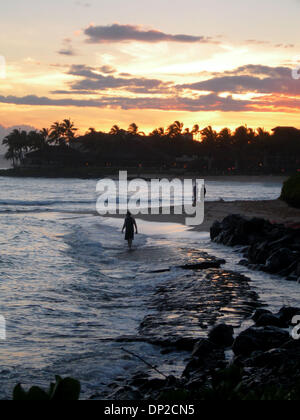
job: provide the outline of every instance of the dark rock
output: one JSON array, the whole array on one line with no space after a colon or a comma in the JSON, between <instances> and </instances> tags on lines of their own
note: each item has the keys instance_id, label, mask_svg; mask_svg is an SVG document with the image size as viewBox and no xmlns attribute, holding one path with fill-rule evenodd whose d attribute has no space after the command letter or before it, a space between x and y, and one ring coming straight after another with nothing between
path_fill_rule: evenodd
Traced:
<instances>
[{"instance_id":1,"label":"dark rock","mask_svg":"<svg viewBox=\"0 0 300 420\"><path fill-rule=\"evenodd\" d=\"M132 379L129 383L130 386L140 388L144 387L147 383L149 381L145 378L135 378L137 379Z\"/></svg>"},{"instance_id":2,"label":"dark rock","mask_svg":"<svg viewBox=\"0 0 300 420\"><path fill-rule=\"evenodd\" d=\"M264 270L271 273L277 273L288 267L293 262L293 258L292 254L290 250L286 248L284 248L276 251L272 254L270 256L267 260L265 265Z\"/></svg>"},{"instance_id":3,"label":"dark rock","mask_svg":"<svg viewBox=\"0 0 300 420\"><path fill-rule=\"evenodd\" d=\"M256 326L260 327L271 326L282 328L283 328L286 326L284 322L278 317L272 314L263 314L258 318L256 322Z\"/></svg>"},{"instance_id":4,"label":"dark rock","mask_svg":"<svg viewBox=\"0 0 300 420\"><path fill-rule=\"evenodd\" d=\"M300 309L293 307L289 307L285 306L281 308L281 309L277 315L282 323L286 325L287 329L292 324L292 320L296 315L300 315Z\"/></svg>"},{"instance_id":5,"label":"dark rock","mask_svg":"<svg viewBox=\"0 0 300 420\"><path fill-rule=\"evenodd\" d=\"M253 354L250 359L249 359L245 361L245 365L257 367L271 367L273 368L282 366L288 356L288 354L287 350L283 349L273 349L266 352L258 352Z\"/></svg>"},{"instance_id":6,"label":"dark rock","mask_svg":"<svg viewBox=\"0 0 300 420\"><path fill-rule=\"evenodd\" d=\"M197 341L197 339L193 338L178 338L176 339L171 341L172 345L178 349L181 350L192 351Z\"/></svg>"},{"instance_id":7,"label":"dark rock","mask_svg":"<svg viewBox=\"0 0 300 420\"><path fill-rule=\"evenodd\" d=\"M277 248L281 248L292 243L292 241L293 243L294 235L290 233L286 235L279 239L269 243L269 247L273 248L273 249Z\"/></svg>"},{"instance_id":8,"label":"dark rock","mask_svg":"<svg viewBox=\"0 0 300 420\"><path fill-rule=\"evenodd\" d=\"M213 241L219 234L220 234L222 230L221 225L220 223L216 221L211 227L210 230L210 234Z\"/></svg>"},{"instance_id":9,"label":"dark rock","mask_svg":"<svg viewBox=\"0 0 300 420\"><path fill-rule=\"evenodd\" d=\"M195 375L190 379L188 380L186 384L186 388L191 391L198 391L199 393L199 389L201 389L205 383L206 379L206 375L200 373Z\"/></svg>"},{"instance_id":10,"label":"dark rock","mask_svg":"<svg viewBox=\"0 0 300 420\"><path fill-rule=\"evenodd\" d=\"M168 387L177 385L179 381L178 378L174 377L176 376L171 375L169 377L168 375L166 382L166 386L168 386Z\"/></svg>"},{"instance_id":11,"label":"dark rock","mask_svg":"<svg viewBox=\"0 0 300 420\"><path fill-rule=\"evenodd\" d=\"M233 350L236 355L251 355L254 351L258 351L260 350L265 351L282 346L282 345L288 341L290 337L289 333L279 328L275 327L267 326L269 327L252 327L241 333L235 340L233 346Z\"/></svg>"},{"instance_id":12,"label":"dark rock","mask_svg":"<svg viewBox=\"0 0 300 420\"><path fill-rule=\"evenodd\" d=\"M248 251L248 257L250 262L252 263L261 264L265 264L267 259L269 256L268 242L264 240L264 242L252 244Z\"/></svg>"},{"instance_id":13,"label":"dark rock","mask_svg":"<svg viewBox=\"0 0 300 420\"><path fill-rule=\"evenodd\" d=\"M267 315L273 315L271 311L264 309L259 309L257 310L256 310L252 318L255 322L257 322L259 318L263 315L269 314Z\"/></svg>"},{"instance_id":14,"label":"dark rock","mask_svg":"<svg viewBox=\"0 0 300 420\"><path fill-rule=\"evenodd\" d=\"M202 270L212 268L219 268L226 263L226 261L222 259L217 259L214 261L203 261L198 263L188 264L186 264L179 267L186 270Z\"/></svg>"},{"instance_id":15,"label":"dark rock","mask_svg":"<svg viewBox=\"0 0 300 420\"><path fill-rule=\"evenodd\" d=\"M231 347L234 341L233 334L234 336L234 331L233 327L225 324L220 324L213 328L209 333L209 340L218 347L222 348L225 347Z\"/></svg>"},{"instance_id":16,"label":"dark rock","mask_svg":"<svg viewBox=\"0 0 300 420\"><path fill-rule=\"evenodd\" d=\"M233 350L236 355L251 355L251 353L260 349L260 345L258 341L253 337L249 335L243 334L245 335L241 335L235 339L235 341L233 345Z\"/></svg>"},{"instance_id":17,"label":"dark rock","mask_svg":"<svg viewBox=\"0 0 300 420\"><path fill-rule=\"evenodd\" d=\"M297 260L293 261L288 267L282 270L278 273L281 276L287 277L286 276L292 277L295 280L297 280L297 277L295 272L297 268L298 260L297 258ZM295 255L293 252L292 255Z\"/></svg>"},{"instance_id":18,"label":"dark rock","mask_svg":"<svg viewBox=\"0 0 300 420\"><path fill-rule=\"evenodd\" d=\"M198 341L195 346L192 353L192 357L196 357L201 358L208 356L214 349L215 351L215 346L210 340L206 339L202 339Z\"/></svg>"},{"instance_id":19,"label":"dark rock","mask_svg":"<svg viewBox=\"0 0 300 420\"><path fill-rule=\"evenodd\" d=\"M239 245L247 247L243 256L249 261L243 260L239 263L250 268L280 275L296 282L300 276L300 248L299 244L300 240L300 234L298 230L285 227L284 225L276 225L259 218L248 219L239 215L230 215L221 222L217 222L212 226L211 233L211 238L214 242L221 243L228 246L234 246Z\"/></svg>"},{"instance_id":20,"label":"dark rock","mask_svg":"<svg viewBox=\"0 0 300 420\"><path fill-rule=\"evenodd\" d=\"M108 397L109 400L141 400L142 398L142 394L138 391L127 385L125 386L120 387L110 395Z\"/></svg>"},{"instance_id":21,"label":"dark rock","mask_svg":"<svg viewBox=\"0 0 300 420\"><path fill-rule=\"evenodd\" d=\"M194 357L188 362L188 363L185 368L182 375L183 377L190 378L193 373L196 372L204 367L204 362L202 358Z\"/></svg>"},{"instance_id":22,"label":"dark rock","mask_svg":"<svg viewBox=\"0 0 300 420\"><path fill-rule=\"evenodd\" d=\"M144 381L143 388L145 390L156 390L161 388L165 386L166 384L166 379L154 378L149 380Z\"/></svg>"},{"instance_id":23,"label":"dark rock","mask_svg":"<svg viewBox=\"0 0 300 420\"><path fill-rule=\"evenodd\" d=\"M225 354L223 350L215 350L208 355L204 357L194 357L190 360L185 369L182 376L186 378L191 378L195 375L203 374L207 374L212 371L218 368L222 369L226 367L227 362L225 360Z\"/></svg>"},{"instance_id":24,"label":"dark rock","mask_svg":"<svg viewBox=\"0 0 300 420\"><path fill-rule=\"evenodd\" d=\"M298 340L290 339L289 341L284 344L281 348L289 350L291 350L299 352L299 359L300 357L300 340Z\"/></svg>"}]
</instances>

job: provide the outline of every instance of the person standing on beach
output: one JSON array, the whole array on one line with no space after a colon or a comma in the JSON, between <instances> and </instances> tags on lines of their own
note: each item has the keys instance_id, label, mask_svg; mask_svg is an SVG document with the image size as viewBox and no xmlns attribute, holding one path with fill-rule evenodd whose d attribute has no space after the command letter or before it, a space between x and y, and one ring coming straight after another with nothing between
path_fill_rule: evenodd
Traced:
<instances>
[{"instance_id":1,"label":"person standing on beach","mask_svg":"<svg viewBox=\"0 0 300 420\"><path fill-rule=\"evenodd\" d=\"M195 182L193 188L193 207L196 207L198 199L198 189L197 182ZM207 190L205 184L203 186L204 199L206 198Z\"/></svg>"},{"instance_id":2,"label":"person standing on beach","mask_svg":"<svg viewBox=\"0 0 300 420\"><path fill-rule=\"evenodd\" d=\"M125 219L122 231L122 233L123 233L125 229L125 240L128 241L128 246L130 250L132 247L132 243L134 239L134 227L137 235L138 233L137 225L135 220L129 211L128 211Z\"/></svg>"},{"instance_id":3,"label":"person standing on beach","mask_svg":"<svg viewBox=\"0 0 300 420\"><path fill-rule=\"evenodd\" d=\"M197 184L195 181L193 188L193 207L196 207L197 203L198 189Z\"/></svg>"}]
</instances>

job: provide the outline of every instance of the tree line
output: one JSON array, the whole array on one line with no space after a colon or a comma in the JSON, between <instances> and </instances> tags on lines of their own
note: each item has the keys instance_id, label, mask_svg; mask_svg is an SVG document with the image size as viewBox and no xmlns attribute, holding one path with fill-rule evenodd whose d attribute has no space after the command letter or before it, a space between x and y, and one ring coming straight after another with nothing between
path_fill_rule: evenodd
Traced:
<instances>
[{"instance_id":1,"label":"tree line","mask_svg":"<svg viewBox=\"0 0 300 420\"><path fill-rule=\"evenodd\" d=\"M48 129L37 130L28 132L20 130L13 130L2 142L7 148L6 158L13 161L14 166L23 164L29 156L33 156L42 163L49 154L55 152L56 156L69 154L74 164L81 165L86 164L98 166L109 165L113 166L124 165L180 166L180 162L187 167L210 172L243 171L253 171L265 168L272 172L296 170L300 167L300 130L292 127L277 127L270 132L262 128L254 129L242 125L234 130L227 128L217 131L210 126L201 129L197 123L191 128L185 128L183 123L176 121L166 128L160 127L155 129L147 135L138 128L137 124L133 123L126 130L114 125L109 132L98 131L94 128L90 128L84 135L78 135L76 126L70 119L66 119L61 122L56 122Z\"/></svg>"}]
</instances>

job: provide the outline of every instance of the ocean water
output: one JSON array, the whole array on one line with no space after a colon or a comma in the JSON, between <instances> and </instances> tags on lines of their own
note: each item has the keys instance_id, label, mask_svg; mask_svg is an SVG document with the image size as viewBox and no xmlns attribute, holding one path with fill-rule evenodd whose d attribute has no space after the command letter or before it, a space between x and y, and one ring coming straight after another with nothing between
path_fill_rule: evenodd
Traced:
<instances>
[{"instance_id":1,"label":"ocean water","mask_svg":"<svg viewBox=\"0 0 300 420\"><path fill-rule=\"evenodd\" d=\"M63 376L70 375L81 380L83 388L82 398L101 393L114 379L127 377L143 365L140 361L128 356L122 347L144 356L167 373L180 374L184 364L184 355L175 353L162 355L159 347L136 340L127 340L125 345L119 338L126 336L136 336L139 325L145 316L151 312L150 305L156 286L167 282L179 274L177 269L154 275L151 271L175 266L186 260L190 249L196 249L227 258L227 269L235 269L251 276L253 287L260 295L263 301L271 304L274 310L286 303L295 304L300 302L300 286L273 277L251 272L244 267L236 266L239 259L238 252L210 243L208 234L192 232L179 225L139 222L140 233L136 238L134 252L128 252L121 231L122 220L105 219L95 215L96 196L95 192L96 182L89 180L62 180L0 178L0 315L5 317L7 325L7 339L0 342L0 397L10 397L13 386L19 382L45 386L58 374ZM274 183L268 184L207 182L208 199L273 199L279 196L281 185Z\"/></svg>"},{"instance_id":2,"label":"ocean water","mask_svg":"<svg viewBox=\"0 0 300 420\"><path fill-rule=\"evenodd\" d=\"M19 211L40 212L42 208L46 212L53 212L57 210L60 212L81 211L95 211L95 205L97 197L96 192L97 180L63 179L5 178L0 176L0 212L21 212ZM210 181L206 183L207 193L206 200L211 201L222 199L226 201L247 200L272 200L278 198L280 195L282 185L278 182L230 182ZM144 204L148 203L148 194L146 190L142 190ZM179 197L175 196L174 199L175 204L179 202ZM192 197L186 197L186 199L192 202ZM120 201L125 198L120 196Z\"/></svg>"}]
</instances>

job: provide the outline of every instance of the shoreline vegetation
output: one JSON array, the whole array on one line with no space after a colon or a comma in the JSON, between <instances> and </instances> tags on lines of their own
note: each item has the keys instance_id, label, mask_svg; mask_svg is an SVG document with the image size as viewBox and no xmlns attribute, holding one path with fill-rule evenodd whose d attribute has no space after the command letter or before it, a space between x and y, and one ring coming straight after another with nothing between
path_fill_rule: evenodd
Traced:
<instances>
[{"instance_id":1,"label":"shoreline vegetation","mask_svg":"<svg viewBox=\"0 0 300 420\"><path fill-rule=\"evenodd\" d=\"M115 124L109 132L98 131L91 127L84 135L77 135L78 130L70 119L66 119L61 122L57 121L48 128L28 132L16 129L4 138L3 143L7 150L5 158L11 161L14 169L4 173L9 176L47 176L74 177L100 177L106 167L106 173L119 168L129 168L137 173L149 172L152 168L153 172L174 173L198 173L202 176L215 175L289 175L300 172L300 130L293 127L276 127L270 132L260 128L254 129L243 125L232 131L227 128L217 131L210 126L201 129L197 123L193 128L185 128L183 123L176 121L166 128L160 127L147 134L139 130L138 125L132 122L126 131Z\"/></svg>"},{"instance_id":2,"label":"shoreline vegetation","mask_svg":"<svg viewBox=\"0 0 300 420\"><path fill-rule=\"evenodd\" d=\"M78 168L70 167L32 167L21 167L0 169L0 177L30 178L62 178L85 179L100 179L108 177L118 180L120 171L127 171L128 175L128 179L142 178L148 181L152 179L171 179L175 178L186 179L191 178L204 179L208 181L220 181L243 182L284 182L289 176L281 174L270 174L263 175L251 174L242 174L233 173L222 175L209 175L196 171L180 169L174 169L148 168L142 169L123 166L118 168L102 167L82 167Z\"/></svg>"}]
</instances>

